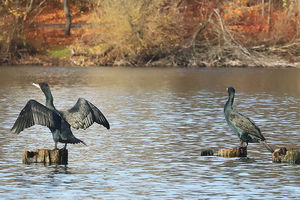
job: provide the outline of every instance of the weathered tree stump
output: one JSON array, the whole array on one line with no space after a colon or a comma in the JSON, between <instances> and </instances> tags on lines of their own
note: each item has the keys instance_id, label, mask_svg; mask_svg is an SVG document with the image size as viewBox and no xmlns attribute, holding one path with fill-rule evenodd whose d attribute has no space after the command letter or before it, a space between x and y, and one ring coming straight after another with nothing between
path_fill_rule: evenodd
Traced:
<instances>
[{"instance_id":1,"label":"weathered tree stump","mask_svg":"<svg viewBox=\"0 0 300 200\"><path fill-rule=\"evenodd\" d=\"M24 151L22 157L23 163L27 164L34 163L55 164L60 165L66 165L68 162L68 150L66 149L57 149L53 150L43 149L39 149L35 151Z\"/></svg>"},{"instance_id":2,"label":"weathered tree stump","mask_svg":"<svg viewBox=\"0 0 300 200\"><path fill-rule=\"evenodd\" d=\"M285 147L276 149L275 150L272 154L272 158L273 162L280 163L285 163L300 164L300 150L288 150L286 149L288 148Z\"/></svg>"},{"instance_id":3,"label":"weathered tree stump","mask_svg":"<svg viewBox=\"0 0 300 200\"><path fill-rule=\"evenodd\" d=\"M200 156L213 156L214 155L214 151L211 149L204 149L200 151Z\"/></svg>"},{"instance_id":4,"label":"weathered tree stump","mask_svg":"<svg viewBox=\"0 0 300 200\"><path fill-rule=\"evenodd\" d=\"M247 147L235 147L237 148L226 149L222 149L218 151L218 156L225 157L247 157Z\"/></svg>"}]
</instances>

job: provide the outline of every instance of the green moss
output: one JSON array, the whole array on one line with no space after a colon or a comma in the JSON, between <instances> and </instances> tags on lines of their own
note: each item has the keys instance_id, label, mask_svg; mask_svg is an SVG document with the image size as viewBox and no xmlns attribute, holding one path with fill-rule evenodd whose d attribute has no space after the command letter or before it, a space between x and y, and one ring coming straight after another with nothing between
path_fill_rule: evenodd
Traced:
<instances>
[{"instance_id":1,"label":"green moss","mask_svg":"<svg viewBox=\"0 0 300 200\"><path fill-rule=\"evenodd\" d=\"M62 58L69 57L71 54L70 50L68 48L62 47L55 47L57 48L53 48L48 51L47 54L48 55L52 57L58 58Z\"/></svg>"},{"instance_id":2,"label":"green moss","mask_svg":"<svg viewBox=\"0 0 300 200\"><path fill-rule=\"evenodd\" d=\"M284 162L292 163L296 164L300 164L300 152L298 151L287 151L285 156L284 158Z\"/></svg>"}]
</instances>

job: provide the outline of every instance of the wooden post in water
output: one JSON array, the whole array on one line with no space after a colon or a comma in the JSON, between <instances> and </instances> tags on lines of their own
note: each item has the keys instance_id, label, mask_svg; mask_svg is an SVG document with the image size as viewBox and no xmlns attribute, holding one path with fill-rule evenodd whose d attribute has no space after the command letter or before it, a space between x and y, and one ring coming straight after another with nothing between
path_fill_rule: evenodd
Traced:
<instances>
[{"instance_id":1,"label":"wooden post in water","mask_svg":"<svg viewBox=\"0 0 300 200\"><path fill-rule=\"evenodd\" d=\"M222 149L218 151L218 156L225 157L247 157L247 147L235 147L237 148L226 149Z\"/></svg>"},{"instance_id":2,"label":"wooden post in water","mask_svg":"<svg viewBox=\"0 0 300 200\"><path fill-rule=\"evenodd\" d=\"M204 149L200 151L200 156L213 156L214 155L214 151L211 149Z\"/></svg>"},{"instance_id":3,"label":"wooden post in water","mask_svg":"<svg viewBox=\"0 0 300 200\"><path fill-rule=\"evenodd\" d=\"M22 157L23 163L27 164L34 163L55 164L60 165L66 165L68 162L68 150L66 149L57 149L53 150L43 149L39 149L35 151L24 151Z\"/></svg>"},{"instance_id":4,"label":"wooden post in water","mask_svg":"<svg viewBox=\"0 0 300 200\"><path fill-rule=\"evenodd\" d=\"M288 150L286 149L288 148L285 147L276 149L275 150L272 154L272 158L273 162L280 163L285 163L300 164L300 150L296 150L292 149L293 150Z\"/></svg>"}]
</instances>

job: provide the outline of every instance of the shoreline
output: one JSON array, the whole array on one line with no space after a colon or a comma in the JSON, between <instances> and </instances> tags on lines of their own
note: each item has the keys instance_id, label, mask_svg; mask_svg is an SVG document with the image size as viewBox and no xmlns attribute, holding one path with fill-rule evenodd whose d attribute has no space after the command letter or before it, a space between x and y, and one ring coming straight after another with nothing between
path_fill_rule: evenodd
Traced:
<instances>
[{"instance_id":1,"label":"shoreline","mask_svg":"<svg viewBox=\"0 0 300 200\"><path fill-rule=\"evenodd\" d=\"M251 53L251 56L242 56L238 58L234 55L230 54L217 60L203 59L203 55L196 57L194 53L187 54L186 52L178 52L165 56L161 58L154 61L142 62L136 58L131 58L119 60L112 63L100 63L95 59L93 55L71 55L71 56L62 58L52 57L48 55L39 54L24 56L20 59L16 59L9 62L0 62L0 66L13 66L24 65L47 66L58 66L79 67L77 66L86 67L94 66L117 67L167 67L190 68L229 68L233 67L240 68L300 68L300 63L299 59L294 62L290 62L286 60L275 54L271 55L266 55L269 53L267 52L257 54L257 52Z\"/></svg>"}]
</instances>

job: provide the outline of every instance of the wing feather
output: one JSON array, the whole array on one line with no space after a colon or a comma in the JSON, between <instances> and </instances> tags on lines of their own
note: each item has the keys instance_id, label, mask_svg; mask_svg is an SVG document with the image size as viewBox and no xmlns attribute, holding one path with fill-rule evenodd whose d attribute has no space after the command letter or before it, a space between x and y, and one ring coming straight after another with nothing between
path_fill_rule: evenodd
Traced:
<instances>
[{"instance_id":1,"label":"wing feather","mask_svg":"<svg viewBox=\"0 0 300 200\"><path fill-rule=\"evenodd\" d=\"M62 114L63 117L73 128L80 129L78 128L85 129L89 127L95 122L102 125L108 129L110 129L110 127L109 123L101 111L95 106L84 98L79 98L75 105L70 109L66 111L63 111Z\"/></svg>"},{"instance_id":2,"label":"wing feather","mask_svg":"<svg viewBox=\"0 0 300 200\"><path fill-rule=\"evenodd\" d=\"M45 106L34 100L29 100L25 106L21 111L11 130L12 131L18 134L26 128L30 127L36 124L46 126L50 128L60 127L60 122L61 117L55 112L51 110Z\"/></svg>"},{"instance_id":3,"label":"wing feather","mask_svg":"<svg viewBox=\"0 0 300 200\"><path fill-rule=\"evenodd\" d=\"M246 117L243 115L237 112L233 112L229 114L229 119L233 125L239 129L240 129L244 132L254 136L262 139L263 140L264 140L264 136L262 135L260 130L256 125L250 118Z\"/></svg>"}]
</instances>

